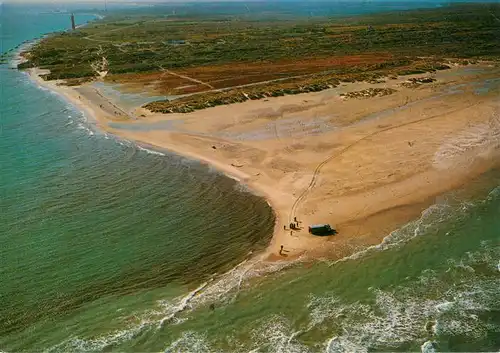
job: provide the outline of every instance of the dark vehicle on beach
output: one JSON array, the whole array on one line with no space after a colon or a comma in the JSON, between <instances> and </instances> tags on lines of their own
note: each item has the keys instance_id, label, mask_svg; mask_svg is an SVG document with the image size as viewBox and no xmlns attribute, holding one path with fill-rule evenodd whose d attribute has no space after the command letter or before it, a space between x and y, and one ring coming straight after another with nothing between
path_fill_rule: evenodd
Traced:
<instances>
[{"instance_id":1,"label":"dark vehicle on beach","mask_svg":"<svg viewBox=\"0 0 500 353\"><path fill-rule=\"evenodd\" d=\"M314 235L331 235L336 233L337 232L333 229L331 227L329 224L316 224L318 225L313 225L309 226L309 233L313 234Z\"/></svg>"}]
</instances>

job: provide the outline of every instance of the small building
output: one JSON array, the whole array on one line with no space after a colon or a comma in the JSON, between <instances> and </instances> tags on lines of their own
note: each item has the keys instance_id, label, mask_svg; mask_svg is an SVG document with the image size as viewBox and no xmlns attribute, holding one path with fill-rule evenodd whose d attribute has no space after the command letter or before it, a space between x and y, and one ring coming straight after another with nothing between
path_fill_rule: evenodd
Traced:
<instances>
[{"instance_id":1,"label":"small building","mask_svg":"<svg viewBox=\"0 0 500 353\"><path fill-rule=\"evenodd\" d=\"M329 224L318 224L314 225L310 225L309 228L309 233L313 234L314 235L331 235L336 233L337 232L333 229L331 227Z\"/></svg>"}]
</instances>

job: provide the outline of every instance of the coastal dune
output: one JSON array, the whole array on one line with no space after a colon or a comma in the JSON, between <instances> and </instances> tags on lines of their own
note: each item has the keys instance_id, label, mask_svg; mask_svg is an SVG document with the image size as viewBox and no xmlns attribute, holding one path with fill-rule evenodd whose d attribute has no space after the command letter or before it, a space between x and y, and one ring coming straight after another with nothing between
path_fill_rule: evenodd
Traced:
<instances>
[{"instance_id":1,"label":"coastal dune","mask_svg":"<svg viewBox=\"0 0 500 353\"><path fill-rule=\"evenodd\" d=\"M112 101L90 83L69 88L56 81L45 82L39 76L41 71L33 68L29 74L40 84L64 96L94 120L97 127L117 136L151 146L172 151L208 164L249 186L256 193L267 199L277 216L274 237L264 257L268 259L292 259L303 255L336 257L345 256L362 247L380 242L384 236L417 216L442 193L459 187L495 166L500 155L497 86L479 91L476 86L485 80L498 77L499 70L486 63L476 65L482 69L481 73L466 75L463 66L433 74L434 83L411 88L402 84L413 76L377 83L347 83L326 91L273 98L210 108L185 114L154 114L140 107L131 112ZM362 99L349 99L343 94L368 88L390 88L397 91L392 95ZM336 236L318 237L308 234L308 224L329 223L339 232ZM297 217L300 230L289 230L288 225ZM282 245L286 252L279 254Z\"/></svg>"}]
</instances>

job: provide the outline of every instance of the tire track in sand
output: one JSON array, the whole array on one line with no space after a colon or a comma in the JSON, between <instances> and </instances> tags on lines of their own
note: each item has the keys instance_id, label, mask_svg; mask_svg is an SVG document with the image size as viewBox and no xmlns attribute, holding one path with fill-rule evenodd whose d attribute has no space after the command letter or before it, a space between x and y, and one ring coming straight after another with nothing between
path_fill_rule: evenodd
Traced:
<instances>
[{"instance_id":1,"label":"tire track in sand","mask_svg":"<svg viewBox=\"0 0 500 353\"><path fill-rule=\"evenodd\" d=\"M306 189L302 191L302 192L294 202L289 215L289 223L291 223L295 216L299 206L306 198L312 189L315 187L322 168L328 163L338 157L340 157L355 146L372 137L382 133L402 127L426 121L440 117L444 115L452 114L459 111L470 108L479 104L479 103L474 103L467 106L456 109L449 112L443 113L428 117L422 118L376 131L365 136L355 141L337 153L330 156L317 165L313 173L313 175Z\"/></svg>"}]
</instances>

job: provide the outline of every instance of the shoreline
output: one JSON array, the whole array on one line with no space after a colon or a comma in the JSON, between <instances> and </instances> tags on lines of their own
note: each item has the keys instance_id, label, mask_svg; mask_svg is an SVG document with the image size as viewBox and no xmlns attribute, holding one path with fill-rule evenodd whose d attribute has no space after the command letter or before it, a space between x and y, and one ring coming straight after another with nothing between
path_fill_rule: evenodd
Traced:
<instances>
[{"instance_id":1,"label":"shoreline","mask_svg":"<svg viewBox=\"0 0 500 353\"><path fill-rule=\"evenodd\" d=\"M483 173L496 165L493 158L488 157L472 163L465 172L459 170L463 165L455 166L445 174L439 170L427 170L413 177L398 181L392 190L386 186L372 188L371 192L373 201L386 202L385 208L365 210L361 208L363 202L356 201L356 195L336 198L354 209L343 212L337 207L343 222L333 225L341 228L341 236L327 237L316 237L305 235L303 229L299 231L292 231L293 237L289 235L290 229L284 230L282 226L295 216L289 210L297 196L296 190L305 189L303 184L288 193L276 187L276 181L269 177L265 171L257 168L247 168L245 163L231 163L229 158L219 156L209 157L207 151L200 152L199 145L212 145L215 152L235 142L220 138L203 136L195 133L168 131L135 132L110 126L110 123L120 122L131 126L145 122L168 121L182 118L173 114L163 117L153 113L141 120L127 121L113 115L92 99L91 91L96 89L87 85L73 87L57 85L58 81L44 81L40 76L40 69L29 69L28 74L32 81L45 88L55 92L84 113L86 117L95 127L120 139L126 139L146 148L162 152L168 151L213 167L218 171L242 184L257 195L263 197L270 206L275 217L274 231L269 246L257 257L267 260L292 260L306 255L311 258L321 257L336 258L348 256L361 247L379 244L383 238L402 225L418 217L422 211L433 203L435 197L451 190L459 188L469 180ZM388 133L392 128L379 129L375 123L375 133L360 138L358 131L348 149L366 139L376 138L377 134ZM220 111L238 107L224 106L209 109L220 110L211 115L219 117ZM289 254L285 257L277 254L279 247L284 244ZM416 125L423 119L404 123L396 127ZM315 94L309 93L292 97L299 100ZM262 101L237 104L259 106ZM463 107L463 109L474 109L478 103ZM200 119L200 112L191 114L194 119ZM313 217L300 216L299 220L303 222ZM302 179L313 176L310 172L302 175ZM417 96L416 103L420 99L427 99L425 95ZM290 97L280 97L283 101L289 101ZM351 125L347 125L344 129L356 129ZM369 121L360 125L374 125ZM299 205L299 210L303 211L305 205ZM393 193L392 199L385 195ZM204 110L202 115L210 115ZM322 175L318 176L321 184ZM435 118L429 117L429 122Z\"/></svg>"}]
</instances>

